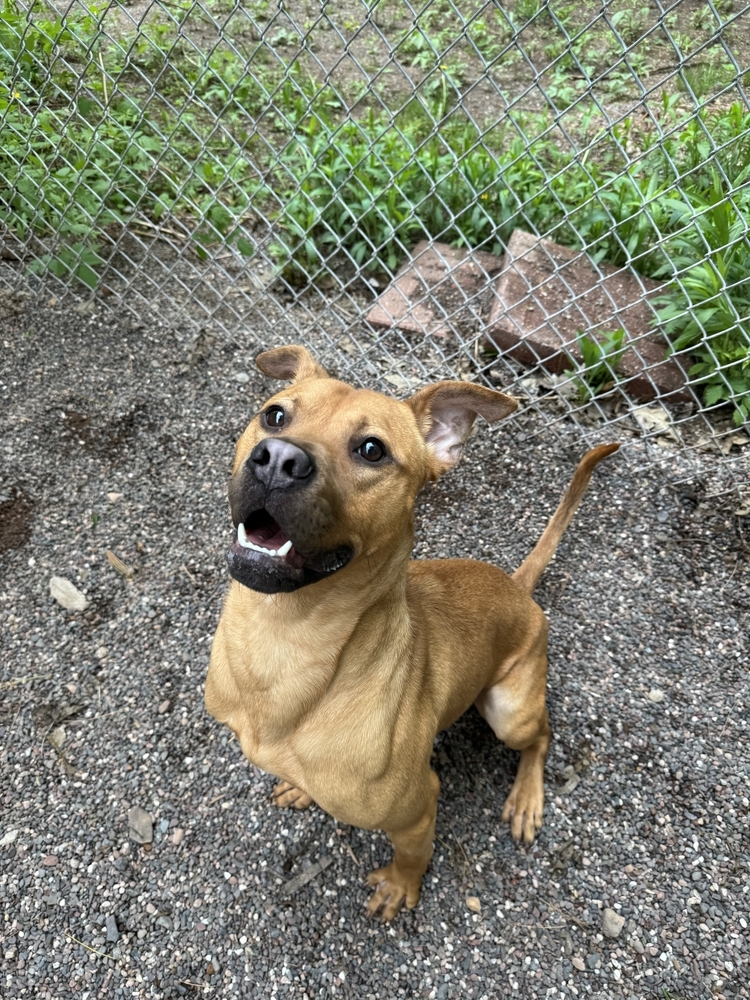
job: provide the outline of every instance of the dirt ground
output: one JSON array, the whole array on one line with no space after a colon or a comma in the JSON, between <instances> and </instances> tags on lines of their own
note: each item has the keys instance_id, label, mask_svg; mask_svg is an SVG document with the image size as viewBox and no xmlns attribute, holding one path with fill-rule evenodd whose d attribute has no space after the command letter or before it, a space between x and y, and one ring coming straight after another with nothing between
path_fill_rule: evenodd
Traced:
<instances>
[{"instance_id":1,"label":"dirt ground","mask_svg":"<svg viewBox=\"0 0 750 1000\"><path fill-rule=\"evenodd\" d=\"M736 495L711 496L715 459L666 449L648 466L634 444L603 464L536 595L551 621L549 698L554 737L547 765L545 827L529 850L515 848L499 817L517 763L473 711L436 740L434 763L442 783L436 846L419 907L387 927L364 919L365 875L389 856L385 835L343 826L316 808L300 815L270 809L271 778L243 761L236 741L204 712L202 686L226 580L224 554L230 535L226 487L234 440L270 388L251 359L266 341L260 316L235 337L191 351L156 308L142 325L82 301L29 298L0 318L2 422L0 452L0 993L6 998L180 997L537 998L586 996L638 1000L749 997L750 725L748 523ZM474 556L513 569L532 546L568 481L582 449L575 436L548 431L537 414L493 428L481 426L459 468L424 494L418 510L416 556ZM50 595L51 576L67 577L90 602L83 611L65 611ZM137 805L154 825L150 850L130 839L128 813ZM624 919L616 938L602 932L607 907Z\"/></svg>"}]
</instances>

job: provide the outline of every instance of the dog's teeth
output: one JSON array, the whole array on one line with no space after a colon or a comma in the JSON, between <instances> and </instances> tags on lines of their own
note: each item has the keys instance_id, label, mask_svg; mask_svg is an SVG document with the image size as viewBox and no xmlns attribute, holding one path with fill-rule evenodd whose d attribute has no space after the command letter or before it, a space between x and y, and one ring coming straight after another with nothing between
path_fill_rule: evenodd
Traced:
<instances>
[{"instance_id":1,"label":"dog's teeth","mask_svg":"<svg viewBox=\"0 0 750 1000\"><path fill-rule=\"evenodd\" d=\"M248 540L246 530L243 523L241 521L237 527L237 539L240 545L260 553L277 558L283 558L292 549L292 542L289 540L277 550L269 549L258 545Z\"/></svg>"}]
</instances>

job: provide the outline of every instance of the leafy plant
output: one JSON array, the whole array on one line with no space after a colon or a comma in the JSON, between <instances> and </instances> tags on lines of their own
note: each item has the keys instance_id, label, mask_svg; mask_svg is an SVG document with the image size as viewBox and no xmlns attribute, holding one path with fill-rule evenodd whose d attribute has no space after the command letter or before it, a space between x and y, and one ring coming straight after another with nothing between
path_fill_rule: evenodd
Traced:
<instances>
[{"instance_id":1,"label":"leafy plant","mask_svg":"<svg viewBox=\"0 0 750 1000\"><path fill-rule=\"evenodd\" d=\"M736 197L750 153L750 113L740 104L683 118L684 97L666 97L661 116L666 126L658 145L623 123L606 126L582 159L571 144L557 147L553 125L573 102L588 115L581 96L590 78L606 69L601 43L611 32L600 18L580 33L568 26L579 14L574 5L515 0L512 19L540 60L545 49L552 60L549 113L513 111L489 128L473 105L471 116L458 98L466 83L500 54L514 27L504 8L490 10L478 0L461 6L441 0L416 8L406 28L394 28L390 7L376 16L399 61L423 69L407 101L394 86L399 73L380 73L376 84L321 76L320 61L308 55L310 39L278 27L266 0L240 5L212 0L209 13L187 0L153 6L132 34L111 30L112 4L73 7L63 20L49 1L0 0L0 223L25 239L31 231L48 242L35 267L92 287L105 263L106 228L177 219L201 256L227 243L250 256L256 247L245 235L243 217L255 213L275 223L277 265L305 281L314 280L331 259L345 254L360 267L393 271L414 241L424 237L501 252L513 229L520 226L587 249L599 258L653 273L662 245L677 254L679 237L711 188L711 164L719 164L738 213L747 219L749 206ZM736 324L745 322L742 286L728 280L720 299L728 311L716 334L701 334L690 349L697 365L712 365L692 373L707 399L714 375L734 401L744 372ZM222 12L221 37L201 52L181 26L187 18L213 20ZM685 278L710 258L695 245L682 263ZM524 58L513 48L502 56L503 75ZM638 169L629 167L625 148L645 155ZM641 51L628 55L635 72L644 73ZM583 70L584 80L570 79L573 66ZM588 136L588 117L574 126Z\"/></svg>"},{"instance_id":2,"label":"leafy plant","mask_svg":"<svg viewBox=\"0 0 750 1000\"><path fill-rule=\"evenodd\" d=\"M484 18L474 20L467 26L467 34L483 61L487 63L494 61L501 51L505 40L505 24L496 17L499 29L493 30Z\"/></svg>"},{"instance_id":3,"label":"leafy plant","mask_svg":"<svg viewBox=\"0 0 750 1000\"><path fill-rule=\"evenodd\" d=\"M747 234L747 217L750 207L747 189L734 192L731 198L724 189L718 173L714 172L712 186L703 193L693 192L689 200L672 202L675 220L681 231L666 244L667 261L657 272L657 276L671 278L670 293L659 300L658 320L674 352L688 352L698 359L690 369L690 374L703 389L703 401L708 406L725 403L733 407L733 420L738 425L747 420L750 413L750 290L747 280L750 269L750 245ZM740 182L750 175L749 166L739 178Z\"/></svg>"},{"instance_id":4,"label":"leafy plant","mask_svg":"<svg viewBox=\"0 0 750 1000\"><path fill-rule=\"evenodd\" d=\"M70 39L71 35L59 16L38 18L33 17L39 4L33 1L28 10L20 8L15 0L4 0L3 10L0 14L0 95L4 89L7 95L27 91L38 97L42 89L49 81L49 72L55 50L62 42Z\"/></svg>"},{"instance_id":5,"label":"leafy plant","mask_svg":"<svg viewBox=\"0 0 750 1000\"><path fill-rule=\"evenodd\" d=\"M56 253L44 254L35 260L29 269L34 273L42 273L47 271L59 278L65 279L69 276L74 278L84 285L92 289L96 287L99 279L97 269L103 262L99 252L99 246L98 241L90 240L85 242L67 244L59 247Z\"/></svg>"},{"instance_id":6,"label":"leafy plant","mask_svg":"<svg viewBox=\"0 0 750 1000\"><path fill-rule=\"evenodd\" d=\"M721 338L718 338L698 350L698 355L704 359L691 367L690 373L703 388L703 401L706 407L722 404L727 404L733 407L733 421L737 427L750 420L750 337L745 327L744 331L736 330Z\"/></svg>"},{"instance_id":7,"label":"leafy plant","mask_svg":"<svg viewBox=\"0 0 750 1000\"><path fill-rule=\"evenodd\" d=\"M596 396L612 387L617 379L616 368L626 348L623 346L624 330L620 329L609 333L594 336L578 331L577 342L583 361L579 364L573 356L569 355L571 361L577 366L573 369L567 369L565 373L577 388L578 402L587 403Z\"/></svg>"},{"instance_id":8,"label":"leafy plant","mask_svg":"<svg viewBox=\"0 0 750 1000\"><path fill-rule=\"evenodd\" d=\"M518 24L523 25L533 18L542 8L542 0L515 0L514 7L514 14Z\"/></svg>"},{"instance_id":9,"label":"leafy plant","mask_svg":"<svg viewBox=\"0 0 750 1000\"><path fill-rule=\"evenodd\" d=\"M649 15L649 6L630 7L616 12L610 16L611 24L626 46L630 46L642 35L646 28Z\"/></svg>"},{"instance_id":10,"label":"leafy plant","mask_svg":"<svg viewBox=\"0 0 750 1000\"><path fill-rule=\"evenodd\" d=\"M683 90L699 99L715 95L727 85L732 82L735 76L735 71L733 65L719 56L684 67L681 74L678 78L678 84Z\"/></svg>"}]
</instances>

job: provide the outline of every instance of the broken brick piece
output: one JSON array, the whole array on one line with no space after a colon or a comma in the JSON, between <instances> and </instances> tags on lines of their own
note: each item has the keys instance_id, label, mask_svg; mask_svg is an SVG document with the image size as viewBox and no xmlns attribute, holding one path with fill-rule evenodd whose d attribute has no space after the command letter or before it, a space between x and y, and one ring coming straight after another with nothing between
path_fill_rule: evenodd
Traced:
<instances>
[{"instance_id":1,"label":"broken brick piece","mask_svg":"<svg viewBox=\"0 0 750 1000\"><path fill-rule=\"evenodd\" d=\"M453 331L468 335L475 331L482 313L490 298L490 279L500 271L503 259L489 253L455 248L443 243L421 241L414 248L409 259L402 265L394 279L370 310L366 318L371 325L399 329L405 331L444 338Z\"/></svg>"},{"instance_id":2,"label":"broken brick piece","mask_svg":"<svg viewBox=\"0 0 750 1000\"><path fill-rule=\"evenodd\" d=\"M621 328L625 331L624 344L629 345L616 367L624 389L630 397L644 401L666 396L675 402L694 398L685 384L686 374L677 358L666 358L667 345L653 328L654 313L647 299L664 291L664 286L625 269L602 263L595 265L585 253L562 246L517 229L508 243L501 272L493 283L493 299L486 331L487 339L500 351L527 365L541 364L550 371L560 373L573 367L571 357L578 362L582 360L577 338L580 331L593 336L609 334Z\"/></svg>"}]
</instances>

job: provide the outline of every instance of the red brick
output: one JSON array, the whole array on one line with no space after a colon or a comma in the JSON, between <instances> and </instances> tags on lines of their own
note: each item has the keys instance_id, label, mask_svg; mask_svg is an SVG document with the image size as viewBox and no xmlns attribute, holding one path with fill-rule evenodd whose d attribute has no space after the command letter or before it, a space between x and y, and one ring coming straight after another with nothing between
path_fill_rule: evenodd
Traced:
<instances>
[{"instance_id":1,"label":"red brick","mask_svg":"<svg viewBox=\"0 0 750 1000\"><path fill-rule=\"evenodd\" d=\"M468 336L475 332L484 306L488 303L490 294L489 279L500 271L502 259L487 252L453 248L446 244L423 241L415 246L409 259L404 263L393 281L373 306L367 316L367 322L374 325L443 338L455 331Z\"/></svg>"},{"instance_id":2,"label":"red brick","mask_svg":"<svg viewBox=\"0 0 750 1000\"><path fill-rule=\"evenodd\" d=\"M694 398L685 387L686 375L682 366L675 358L665 359L667 345L653 329L653 312L646 300L663 291L664 287L649 279L635 276L631 271L606 264L595 266L586 254L516 229L508 243L501 272L493 282L493 300L485 334L489 341L507 355L530 366L540 363L550 371L560 373L572 367L569 355L581 361L577 340L578 330L596 337L623 328L629 345L618 366L627 395L646 402L658 396L668 396L674 401Z\"/></svg>"}]
</instances>

